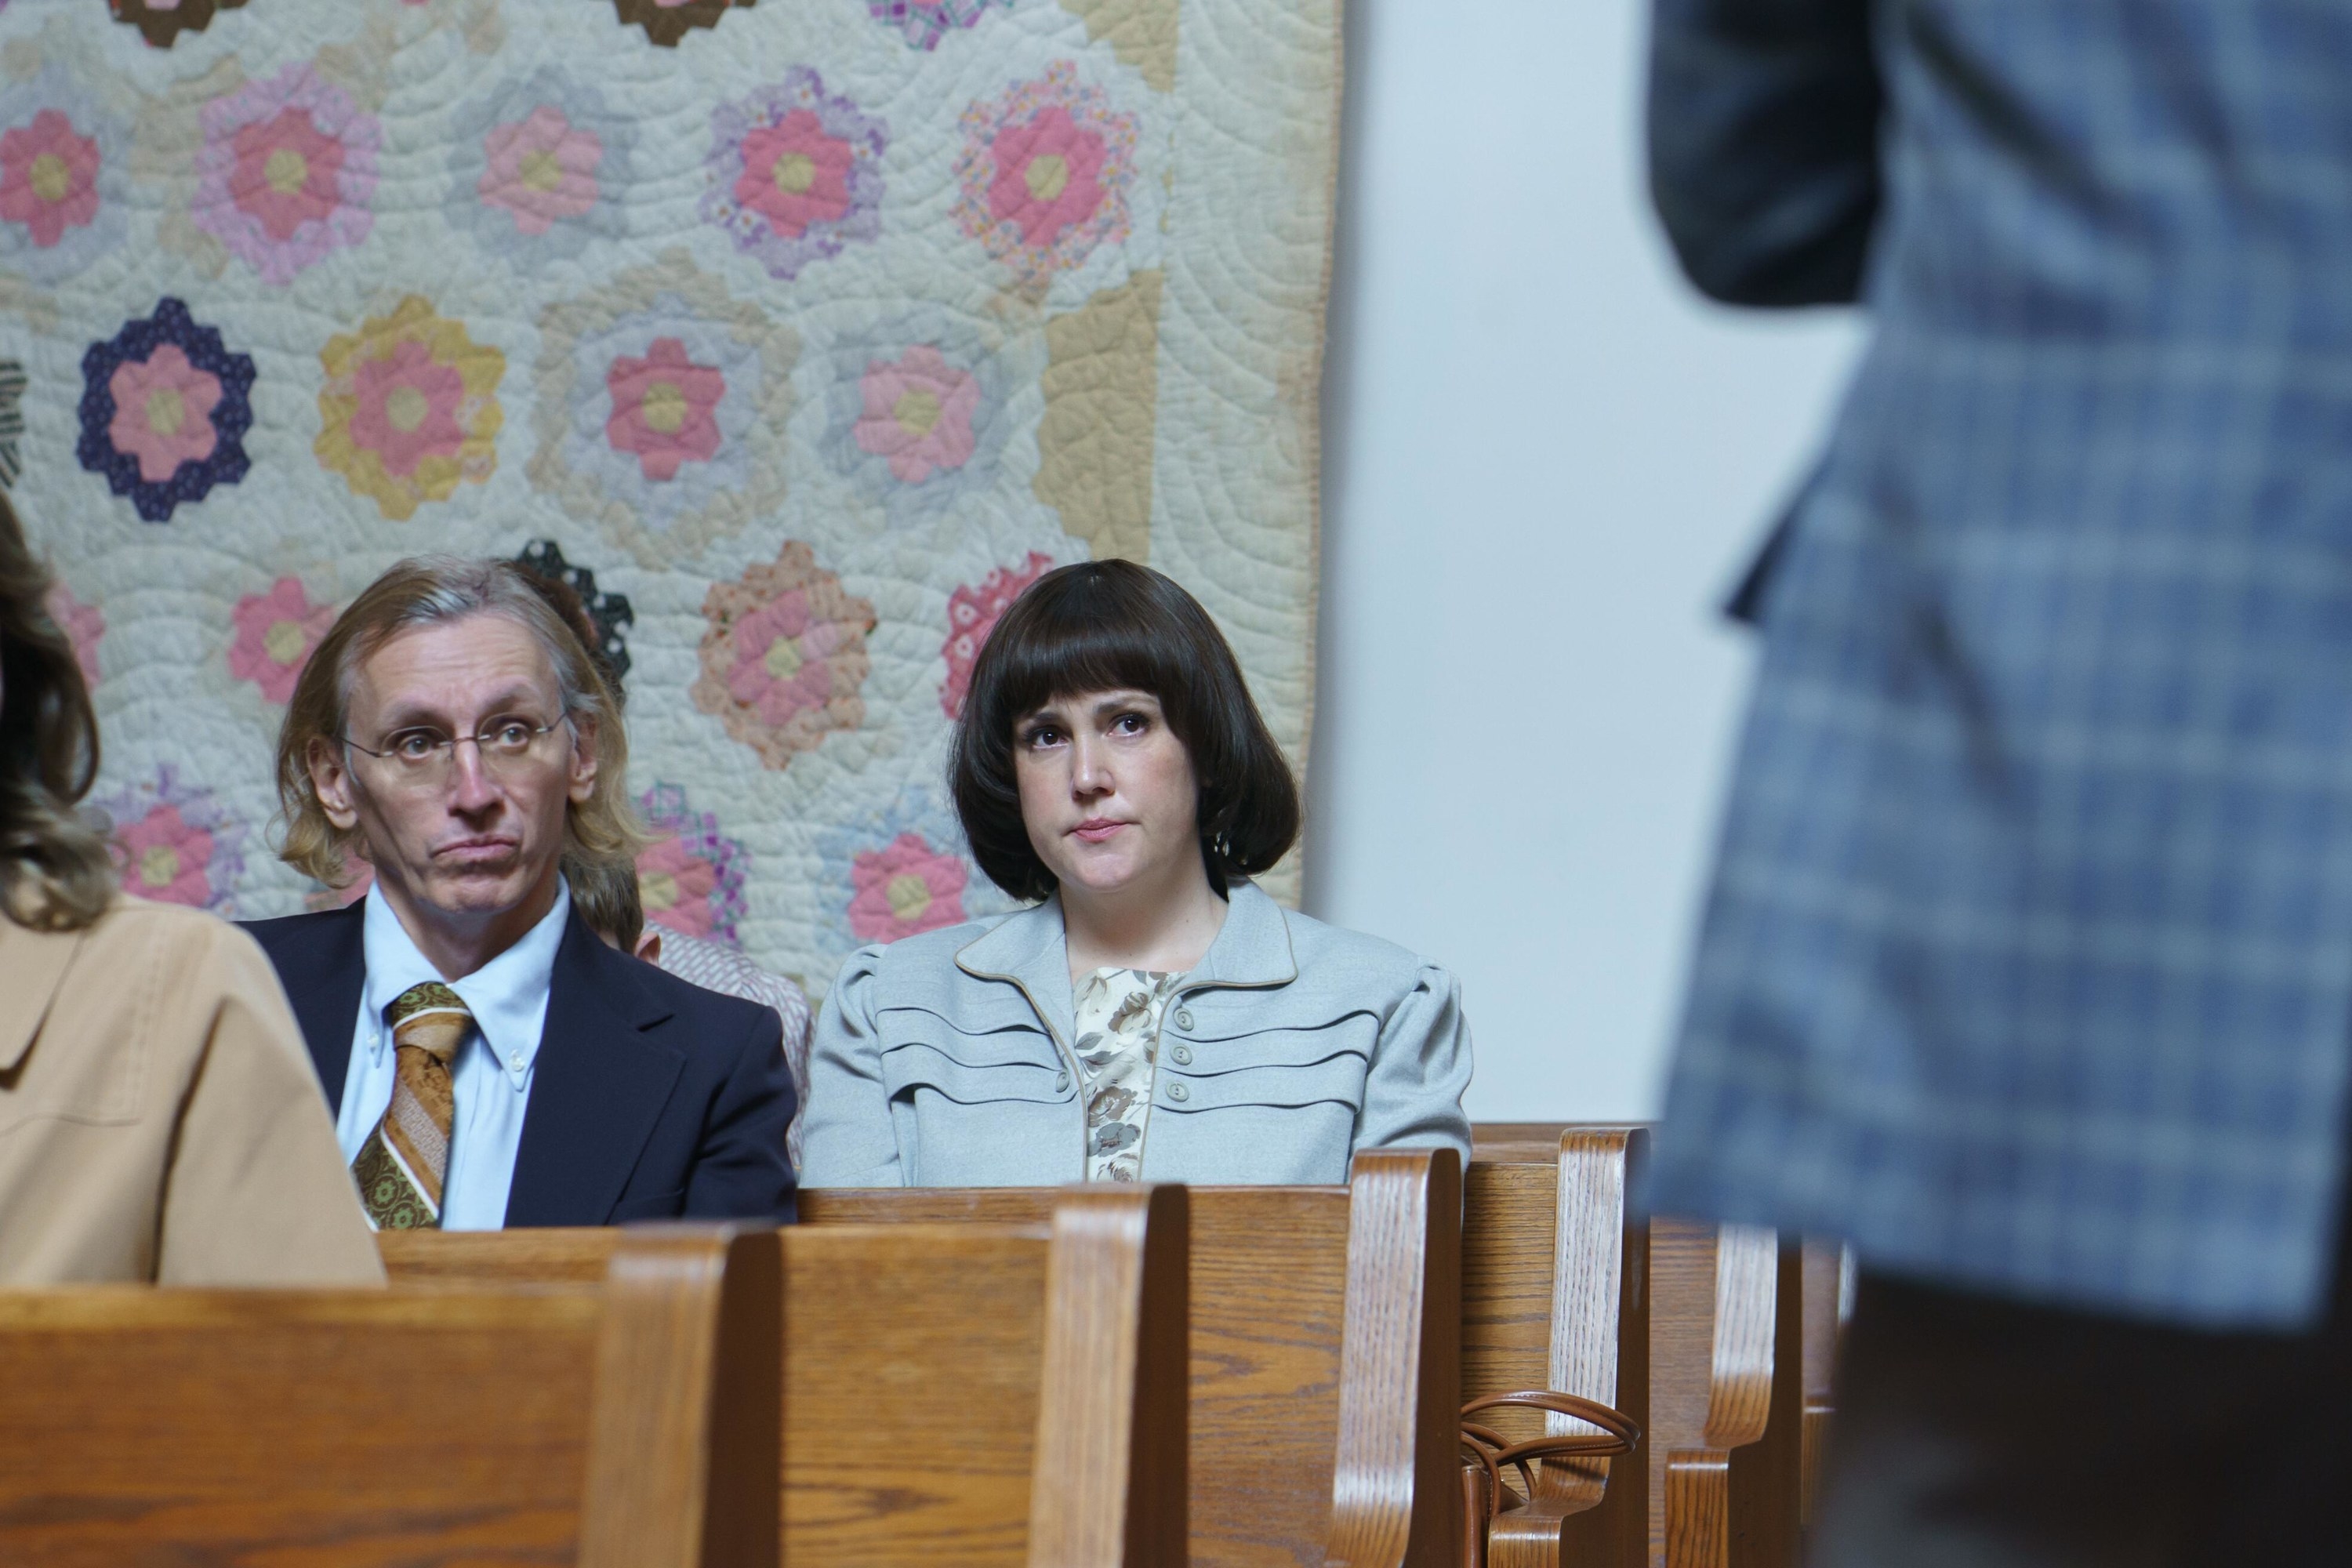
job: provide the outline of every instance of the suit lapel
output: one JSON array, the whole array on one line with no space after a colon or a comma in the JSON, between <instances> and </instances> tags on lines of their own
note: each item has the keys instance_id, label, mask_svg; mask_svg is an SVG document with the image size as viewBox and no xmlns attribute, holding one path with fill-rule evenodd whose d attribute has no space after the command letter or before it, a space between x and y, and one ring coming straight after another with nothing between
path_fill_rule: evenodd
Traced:
<instances>
[{"instance_id":1,"label":"suit lapel","mask_svg":"<svg viewBox=\"0 0 2352 1568\"><path fill-rule=\"evenodd\" d=\"M669 1009L631 973L636 962L604 946L574 910L559 951L505 1217L508 1226L596 1226L608 1221L684 1067L681 1053L645 1032L671 1015Z\"/></svg>"},{"instance_id":2,"label":"suit lapel","mask_svg":"<svg viewBox=\"0 0 2352 1568\"><path fill-rule=\"evenodd\" d=\"M346 909L313 918L300 933L316 941L293 942L276 966L320 1079L331 1114L339 1114L365 979L363 903L356 900Z\"/></svg>"}]
</instances>

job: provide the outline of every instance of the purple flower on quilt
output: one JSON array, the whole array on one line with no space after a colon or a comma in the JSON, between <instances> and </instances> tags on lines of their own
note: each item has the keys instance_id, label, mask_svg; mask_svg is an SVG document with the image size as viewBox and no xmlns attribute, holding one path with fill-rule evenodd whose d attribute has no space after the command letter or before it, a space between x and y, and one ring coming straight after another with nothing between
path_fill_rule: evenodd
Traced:
<instances>
[{"instance_id":1,"label":"purple flower on quilt","mask_svg":"<svg viewBox=\"0 0 2352 1568\"><path fill-rule=\"evenodd\" d=\"M250 394L257 372L251 356L226 351L219 330L194 322L182 300L165 296L151 317L131 320L112 339L91 344L82 358L85 390L79 407L79 460L86 469L105 476L114 495L130 497L140 516L149 522L167 522L176 506L203 500L215 485L241 481L250 465L241 439L254 423Z\"/></svg>"},{"instance_id":2,"label":"purple flower on quilt","mask_svg":"<svg viewBox=\"0 0 2352 1568\"><path fill-rule=\"evenodd\" d=\"M140 897L226 913L231 912L233 890L243 871L242 844L247 826L232 817L209 790L182 783L173 763L162 763L155 778L95 802L113 824L110 844L126 891Z\"/></svg>"},{"instance_id":3,"label":"purple flower on quilt","mask_svg":"<svg viewBox=\"0 0 2352 1568\"><path fill-rule=\"evenodd\" d=\"M201 116L205 142L194 156L199 185L190 212L195 226L212 233L269 283L283 285L337 248L357 246L372 232L380 123L301 62L205 105Z\"/></svg>"},{"instance_id":4,"label":"purple flower on quilt","mask_svg":"<svg viewBox=\"0 0 2352 1568\"><path fill-rule=\"evenodd\" d=\"M936 49L940 38L950 29L973 27L992 5L1009 8L1013 0L867 0L870 14L877 19L898 29L909 46L926 50Z\"/></svg>"},{"instance_id":5,"label":"purple flower on quilt","mask_svg":"<svg viewBox=\"0 0 2352 1568\"><path fill-rule=\"evenodd\" d=\"M712 113L713 146L706 160L701 216L727 232L776 279L790 280L812 262L834 257L851 240L870 242L878 237L884 181L879 164L889 136L884 120L862 113L848 98L827 94L816 70L795 66L780 84L760 89L738 102L721 103Z\"/></svg>"},{"instance_id":6,"label":"purple flower on quilt","mask_svg":"<svg viewBox=\"0 0 2352 1568\"><path fill-rule=\"evenodd\" d=\"M636 858L641 899L647 921L674 931L733 945L739 944L738 924L747 910L744 890L751 856L739 840L719 834L716 814L692 810L682 787L657 783L637 801L655 839Z\"/></svg>"}]
</instances>

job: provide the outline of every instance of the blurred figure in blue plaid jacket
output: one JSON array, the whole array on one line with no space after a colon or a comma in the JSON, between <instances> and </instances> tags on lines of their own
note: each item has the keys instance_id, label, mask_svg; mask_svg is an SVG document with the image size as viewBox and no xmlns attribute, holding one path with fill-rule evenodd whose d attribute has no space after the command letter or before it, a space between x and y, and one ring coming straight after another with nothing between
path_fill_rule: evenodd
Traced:
<instances>
[{"instance_id":1,"label":"blurred figure in blue plaid jacket","mask_svg":"<svg viewBox=\"0 0 2352 1568\"><path fill-rule=\"evenodd\" d=\"M2352 1401L2340 1242L2352 1015L2352 5L2344 0L1655 0L1650 134L1654 198L1689 276L1718 300L1769 307L1860 300L1874 332L1821 463L1741 596L1764 640L1658 1146L1657 1208L1850 1237L1864 1265L1832 1438L1820 1560L1833 1564L2352 1563L2336 1430Z\"/></svg>"}]
</instances>

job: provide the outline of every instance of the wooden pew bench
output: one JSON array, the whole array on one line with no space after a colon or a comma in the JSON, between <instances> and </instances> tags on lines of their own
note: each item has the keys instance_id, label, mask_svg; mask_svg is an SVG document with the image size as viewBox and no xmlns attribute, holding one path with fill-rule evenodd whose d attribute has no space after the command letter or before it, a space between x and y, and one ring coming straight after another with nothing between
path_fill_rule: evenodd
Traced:
<instances>
[{"instance_id":1,"label":"wooden pew bench","mask_svg":"<svg viewBox=\"0 0 2352 1568\"><path fill-rule=\"evenodd\" d=\"M16 1568L111 1568L123 1563L267 1563L275 1568L577 1563L586 1568L774 1568L774 1533L759 1523L772 1505L774 1384L750 1375L772 1336L777 1296L772 1247L709 1227L669 1227L627 1238L580 1283L524 1290L463 1287L426 1291L172 1290L119 1287L0 1292L0 1560Z\"/></svg>"},{"instance_id":2,"label":"wooden pew bench","mask_svg":"<svg viewBox=\"0 0 2352 1568\"><path fill-rule=\"evenodd\" d=\"M1608 1250L1596 1245L1607 1209L1609 1142L1633 1131L1623 1124L1509 1123L1474 1127L1465 1267L1465 1388L1475 1394L1513 1386L1548 1386L1614 1404L1643 1426L1643 1444L1628 1460L1571 1462L1588 1470L1614 1464L1604 1494L1561 1527L1559 1564L1663 1568L1796 1568L1807 1504L1808 1436L1817 1450L1827 1421L1826 1373L1816 1321L1822 1296L1818 1262L1809 1277L1806 1251L1758 1229L1633 1216L1619 1262L1618 1399L1603 1398L1591 1359L1557 1361L1535 1385L1514 1382L1530 1372L1529 1284L1543 1232L1525 1213L1538 1163L1559 1150L1560 1205L1550 1240L1564 1247L1580 1229L1587 1237L1582 1265L1555 1265L1552 1331L1576 1341L1570 1308L1580 1277L1588 1302L1599 1292ZM1556 1488L1546 1465L1542 1492L1555 1510L1591 1496L1569 1473ZM1533 1511L1512 1531L1497 1531L1498 1546L1549 1526L1543 1512ZM1647 1513L1637 1557L1628 1515L1637 1491ZM1570 1171L1572 1149L1602 1169L1580 1179ZM1634 1143L1627 1141L1622 1193L1633 1190Z\"/></svg>"},{"instance_id":3,"label":"wooden pew bench","mask_svg":"<svg viewBox=\"0 0 2352 1568\"><path fill-rule=\"evenodd\" d=\"M1174 1568L1184 1535L1186 1194L1181 1188L1092 1188L1053 1194L1020 1224L796 1227L761 1235L782 1265L781 1331L772 1336L768 1379L782 1394L766 1447L765 1526L770 1557L795 1565L1007 1568ZM379 1246L396 1283L564 1280L594 1277L634 1232L593 1229L383 1235Z\"/></svg>"},{"instance_id":4,"label":"wooden pew bench","mask_svg":"<svg viewBox=\"0 0 2352 1568\"><path fill-rule=\"evenodd\" d=\"M1455 1436L1458 1405L1459 1166L1452 1151L1391 1150L1358 1154L1349 1188L1192 1187L1189 1561L1198 1568L1452 1568L1460 1541ZM800 1197L803 1224L819 1230L841 1223L999 1222L1034 1218L1054 1197L1048 1189L804 1189Z\"/></svg>"},{"instance_id":5,"label":"wooden pew bench","mask_svg":"<svg viewBox=\"0 0 2352 1568\"><path fill-rule=\"evenodd\" d=\"M1630 1206L1649 1149L1647 1130L1630 1126L1540 1130L1529 1136L1476 1142L1466 1177L1463 1259L1462 1390L1466 1400L1515 1390L1549 1390L1579 1395L1618 1409L1644 1429L1644 1440L1630 1456L1539 1460L1532 1497L1496 1521L1488 1541L1492 1568L1643 1568L1648 1562L1649 1298L1646 1220ZM1568 1416L1499 1409L1475 1417L1515 1440L1596 1430Z\"/></svg>"}]
</instances>

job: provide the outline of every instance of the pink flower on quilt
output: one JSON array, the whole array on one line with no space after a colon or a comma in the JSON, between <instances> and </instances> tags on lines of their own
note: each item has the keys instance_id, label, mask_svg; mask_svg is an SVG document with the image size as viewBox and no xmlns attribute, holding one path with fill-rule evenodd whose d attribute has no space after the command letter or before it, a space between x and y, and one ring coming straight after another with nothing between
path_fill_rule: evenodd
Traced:
<instances>
[{"instance_id":1,"label":"pink flower on quilt","mask_svg":"<svg viewBox=\"0 0 2352 1568\"><path fill-rule=\"evenodd\" d=\"M708 860L692 853L676 834L665 836L638 856L636 862L641 900L647 921L700 938L710 938L718 920L712 896L719 884L718 869Z\"/></svg>"},{"instance_id":2,"label":"pink flower on quilt","mask_svg":"<svg viewBox=\"0 0 2352 1568\"><path fill-rule=\"evenodd\" d=\"M1023 245L1034 248L1050 245L1066 230L1089 219L1102 201L1104 188L1098 180L1107 156L1104 137L1079 125L1066 110L1055 104L997 132L989 148L997 171L987 191L991 216L1018 227Z\"/></svg>"},{"instance_id":3,"label":"pink flower on quilt","mask_svg":"<svg viewBox=\"0 0 2352 1568\"><path fill-rule=\"evenodd\" d=\"M833 696L833 672L825 660L852 639L852 629L838 621L814 619L807 594L793 588L744 617L733 630L736 657L727 677L727 692L736 702L754 710L762 725L780 728L803 710L822 708Z\"/></svg>"},{"instance_id":4,"label":"pink flower on quilt","mask_svg":"<svg viewBox=\"0 0 2352 1568\"><path fill-rule=\"evenodd\" d=\"M917 834L906 831L879 851L859 852L855 858L851 874L855 891L847 910L853 934L862 941L887 942L963 921L962 894L969 876L961 856L937 851Z\"/></svg>"},{"instance_id":5,"label":"pink flower on quilt","mask_svg":"<svg viewBox=\"0 0 2352 1568\"><path fill-rule=\"evenodd\" d=\"M892 473L904 483L920 483L935 470L958 468L971 457L975 446L972 421L979 401L978 381L968 372L950 364L935 347L926 344L911 347L896 361L870 363L860 384L865 410L854 426L856 444L865 451L886 457Z\"/></svg>"},{"instance_id":6,"label":"pink flower on quilt","mask_svg":"<svg viewBox=\"0 0 2352 1568\"><path fill-rule=\"evenodd\" d=\"M406 340L396 342L387 357L362 361L352 376L356 405L349 424L352 442L378 455L385 473L397 478L412 475L425 457L457 457L468 437L459 413L467 395L459 370L436 361L425 343Z\"/></svg>"},{"instance_id":7,"label":"pink flower on quilt","mask_svg":"<svg viewBox=\"0 0 2352 1568\"><path fill-rule=\"evenodd\" d=\"M253 681L268 700L278 704L288 701L310 653L332 624L338 613L332 605L312 605L299 577L281 576L266 594L245 595L231 613L236 633L227 655L231 673L237 679Z\"/></svg>"},{"instance_id":8,"label":"pink flower on quilt","mask_svg":"<svg viewBox=\"0 0 2352 1568\"><path fill-rule=\"evenodd\" d=\"M599 195L595 174L604 153L603 142L592 131L572 125L560 109L541 104L523 121L494 126L484 140L488 166L476 186L482 202L509 211L520 232L530 236L544 235L557 220L583 216L593 208Z\"/></svg>"},{"instance_id":9,"label":"pink flower on quilt","mask_svg":"<svg viewBox=\"0 0 2352 1568\"><path fill-rule=\"evenodd\" d=\"M50 617L68 637L87 685L95 689L100 678L98 650L106 630L103 615L98 607L82 604L61 583L52 587L45 603Z\"/></svg>"},{"instance_id":10,"label":"pink flower on quilt","mask_svg":"<svg viewBox=\"0 0 2352 1568\"><path fill-rule=\"evenodd\" d=\"M214 848L213 834L184 820L177 804L159 803L137 822L117 830L116 844L126 890L142 898L203 908L212 901L213 892L207 873Z\"/></svg>"},{"instance_id":11,"label":"pink flower on quilt","mask_svg":"<svg viewBox=\"0 0 2352 1568\"><path fill-rule=\"evenodd\" d=\"M693 363L678 337L655 338L645 358L617 357L607 371L606 383L614 409L606 424L606 437L614 449L636 455L644 478L650 481L671 481L687 460L709 460L717 453L721 437L714 413L727 390L722 371Z\"/></svg>"},{"instance_id":12,"label":"pink flower on quilt","mask_svg":"<svg viewBox=\"0 0 2352 1568\"><path fill-rule=\"evenodd\" d=\"M212 416L224 394L219 377L194 365L180 346L168 342L159 344L145 361L125 361L115 368L108 384L116 409L107 433L118 450L136 458L142 481L150 484L167 482L184 463L210 458L218 442Z\"/></svg>"},{"instance_id":13,"label":"pink flower on quilt","mask_svg":"<svg viewBox=\"0 0 2352 1568\"><path fill-rule=\"evenodd\" d=\"M1121 244L1129 234L1129 192L1134 186L1137 127L1134 115L1115 111L1103 88L1078 82L1075 61L1054 61L1041 78L1014 84L1002 98L971 103L960 121L966 140L953 167L959 192L954 212L959 225L1034 290L1048 284L1054 274L1078 267L1100 246Z\"/></svg>"},{"instance_id":14,"label":"pink flower on quilt","mask_svg":"<svg viewBox=\"0 0 2352 1568\"><path fill-rule=\"evenodd\" d=\"M282 243L291 238L303 223L318 223L331 216L339 200L337 181L346 154L341 142L320 131L307 108L285 108L268 121L249 123L236 130L232 142L236 163L228 184L235 205L256 219L271 240Z\"/></svg>"},{"instance_id":15,"label":"pink flower on quilt","mask_svg":"<svg viewBox=\"0 0 2352 1568\"><path fill-rule=\"evenodd\" d=\"M950 597L949 634L942 649L949 673L940 690L942 709L950 720L961 717L967 697L973 667L979 653L997 621L1020 594L1054 565L1052 557L1032 551L1022 567L993 569L980 584L959 586Z\"/></svg>"},{"instance_id":16,"label":"pink flower on quilt","mask_svg":"<svg viewBox=\"0 0 2352 1568\"><path fill-rule=\"evenodd\" d=\"M792 238L801 237L813 225L838 220L852 205L847 182L856 152L847 139L827 134L817 112L796 108L774 124L752 128L741 142L741 169L732 187L736 203L761 214L777 234Z\"/></svg>"},{"instance_id":17,"label":"pink flower on quilt","mask_svg":"<svg viewBox=\"0 0 2352 1568\"><path fill-rule=\"evenodd\" d=\"M76 132L67 116L57 109L43 109L27 126L14 128L0 135L0 217L27 225L36 246L45 249L58 245L68 228L89 226L100 206L95 180L101 158L97 142Z\"/></svg>"},{"instance_id":18,"label":"pink flower on quilt","mask_svg":"<svg viewBox=\"0 0 2352 1568\"><path fill-rule=\"evenodd\" d=\"M360 112L347 95L321 79L308 64L297 63L205 105L201 116L205 142L194 156L198 184L189 216L272 284L284 284L338 248L358 245L371 233L381 129L375 118Z\"/></svg>"}]
</instances>

